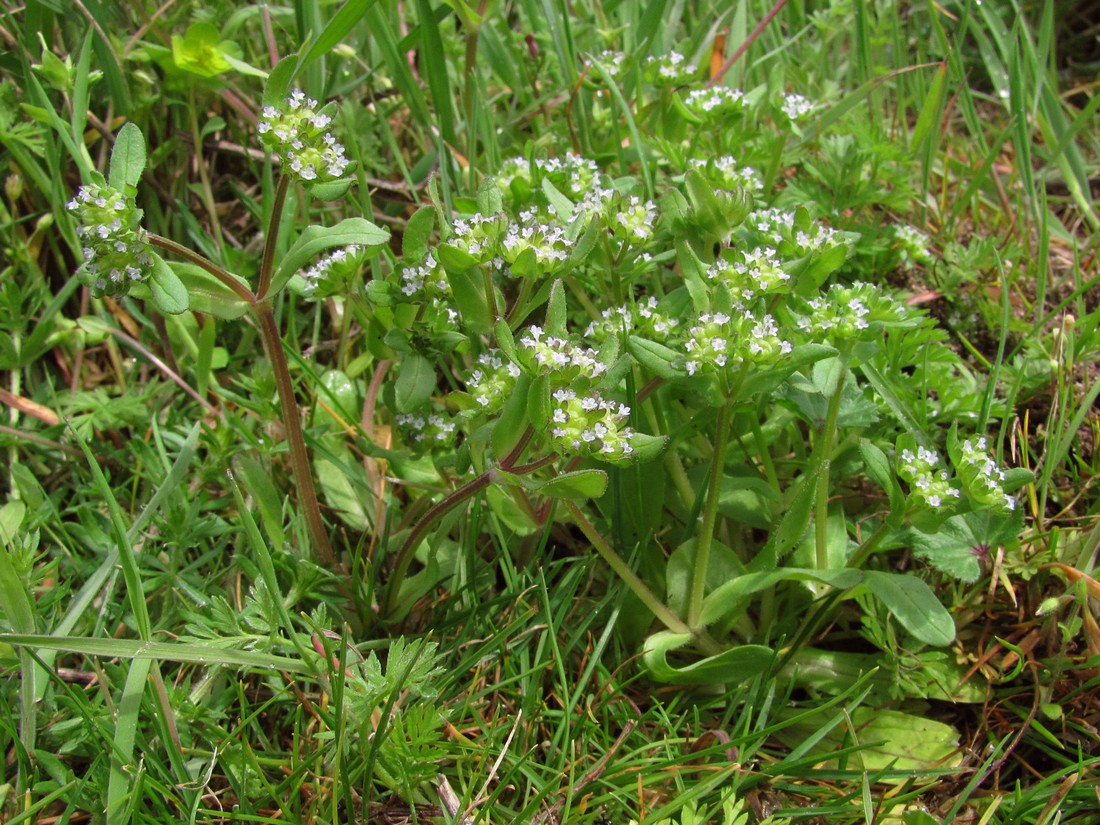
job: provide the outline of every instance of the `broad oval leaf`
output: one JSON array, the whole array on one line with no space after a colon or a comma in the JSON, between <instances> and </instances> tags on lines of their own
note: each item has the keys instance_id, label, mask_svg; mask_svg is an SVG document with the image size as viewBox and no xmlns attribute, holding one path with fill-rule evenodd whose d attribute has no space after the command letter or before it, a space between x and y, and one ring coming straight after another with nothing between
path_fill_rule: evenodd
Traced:
<instances>
[{"instance_id":1,"label":"broad oval leaf","mask_svg":"<svg viewBox=\"0 0 1100 825\"><path fill-rule=\"evenodd\" d=\"M111 187L123 191L127 186L134 187L138 185L146 163L146 146L142 130L135 124L129 121L118 132L111 154L109 169L109 182Z\"/></svg>"},{"instance_id":2,"label":"broad oval leaf","mask_svg":"<svg viewBox=\"0 0 1100 825\"><path fill-rule=\"evenodd\" d=\"M955 637L955 627L951 615L924 581L911 575L869 570L864 572L867 588L913 636L926 644L941 647L951 644Z\"/></svg>"},{"instance_id":3,"label":"broad oval leaf","mask_svg":"<svg viewBox=\"0 0 1100 825\"><path fill-rule=\"evenodd\" d=\"M187 288L182 281L169 265L157 253L152 253L153 267L149 282L149 286L155 303L162 312L169 314L181 314L189 308L189 296Z\"/></svg>"}]
</instances>

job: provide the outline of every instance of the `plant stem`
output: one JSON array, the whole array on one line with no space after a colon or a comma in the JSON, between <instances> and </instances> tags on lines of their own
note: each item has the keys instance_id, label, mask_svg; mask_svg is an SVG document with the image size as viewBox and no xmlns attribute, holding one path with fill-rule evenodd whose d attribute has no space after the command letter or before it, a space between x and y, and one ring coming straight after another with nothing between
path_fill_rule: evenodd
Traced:
<instances>
[{"instance_id":1,"label":"plant stem","mask_svg":"<svg viewBox=\"0 0 1100 825\"><path fill-rule=\"evenodd\" d=\"M702 611L709 558L716 521L720 481L722 476L733 404L736 392L729 392L724 403L719 411L716 426L713 457L703 518L696 547L695 560L688 612L688 624L693 628L697 627Z\"/></svg>"},{"instance_id":2,"label":"plant stem","mask_svg":"<svg viewBox=\"0 0 1100 825\"><path fill-rule=\"evenodd\" d=\"M884 520L873 534L865 541L860 546L847 562L846 567L858 568L871 554L877 546L888 533L891 528L888 522Z\"/></svg>"},{"instance_id":3,"label":"plant stem","mask_svg":"<svg viewBox=\"0 0 1100 825\"><path fill-rule=\"evenodd\" d=\"M258 287L256 293L257 300L262 301L266 296L271 284L274 266L274 257L277 244L279 226L290 182L289 176L283 175L279 177L267 231L264 240L263 256L261 262Z\"/></svg>"},{"instance_id":4,"label":"plant stem","mask_svg":"<svg viewBox=\"0 0 1100 825\"><path fill-rule=\"evenodd\" d=\"M493 480L493 470L489 469L449 494L430 508L417 522L398 552L393 573L390 580L386 604L385 615L391 614L395 608L400 589L416 549L428 528L454 508L487 487ZM514 475L523 475L540 469L555 458L553 454L519 467L514 466L534 435L534 429L528 426L519 441L509 454L501 461L500 468Z\"/></svg>"},{"instance_id":5,"label":"plant stem","mask_svg":"<svg viewBox=\"0 0 1100 825\"><path fill-rule=\"evenodd\" d=\"M711 640L689 627L655 596L645 583L640 579L583 514L576 502L566 499L564 503L574 518L578 526L597 552L627 586L645 605L661 623L674 632L679 633L692 634L703 650L710 655L720 652L718 646Z\"/></svg>"},{"instance_id":6,"label":"plant stem","mask_svg":"<svg viewBox=\"0 0 1100 825\"><path fill-rule=\"evenodd\" d=\"M299 503L304 513L314 548L323 562L331 568L336 568L336 559L331 547L321 514L312 476L292 381L283 349L282 339L275 318L273 309L269 301L253 304L252 311L259 324L264 345L274 375L281 408L281 415L287 438L292 472L299 497Z\"/></svg>"},{"instance_id":7,"label":"plant stem","mask_svg":"<svg viewBox=\"0 0 1100 825\"><path fill-rule=\"evenodd\" d=\"M835 390L830 400L819 449L820 470L817 481L815 513L815 539L817 568L823 570L829 567L827 540L827 523L830 471L833 443L837 427L839 411L847 371L844 367L838 377Z\"/></svg>"}]
</instances>

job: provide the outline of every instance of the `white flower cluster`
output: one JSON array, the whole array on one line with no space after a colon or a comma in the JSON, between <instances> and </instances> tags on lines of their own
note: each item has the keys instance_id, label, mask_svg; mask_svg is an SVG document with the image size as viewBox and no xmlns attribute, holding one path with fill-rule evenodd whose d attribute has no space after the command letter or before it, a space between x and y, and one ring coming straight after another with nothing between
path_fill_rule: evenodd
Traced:
<instances>
[{"instance_id":1,"label":"white flower cluster","mask_svg":"<svg viewBox=\"0 0 1100 825\"><path fill-rule=\"evenodd\" d=\"M450 286L443 268L438 264L433 255L428 254L426 258L418 264L407 266L401 269L401 292L407 297L421 297L432 299L445 297L450 294Z\"/></svg>"},{"instance_id":2,"label":"white flower cluster","mask_svg":"<svg viewBox=\"0 0 1100 825\"><path fill-rule=\"evenodd\" d=\"M545 371L555 374L563 384L578 376L583 376L594 380L607 371L607 366L598 359L598 354L592 349L578 347L569 340L545 334L540 326L530 326L518 343L532 354L535 363Z\"/></svg>"},{"instance_id":3,"label":"white flower cluster","mask_svg":"<svg viewBox=\"0 0 1100 825\"><path fill-rule=\"evenodd\" d=\"M785 95L780 106L781 110L786 117L791 120L799 120L810 114L818 107L807 98L798 94L790 93Z\"/></svg>"},{"instance_id":4,"label":"white flower cluster","mask_svg":"<svg viewBox=\"0 0 1100 825\"><path fill-rule=\"evenodd\" d=\"M959 499L960 491L950 483L948 471L940 469L940 458L937 452L919 446L915 455L909 448L902 450L898 467L898 476L909 485L912 497L920 503L933 508L939 508L952 499Z\"/></svg>"},{"instance_id":5,"label":"white flower cluster","mask_svg":"<svg viewBox=\"0 0 1100 825\"><path fill-rule=\"evenodd\" d=\"M305 283L303 290L306 297L311 297L332 294L357 270L359 263L357 256L361 249L359 245L351 245L334 251L321 259L308 269L300 273Z\"/></svg>"},{"instance_id":6,"label":"white flower cluster","mask_svg":"<svg viewBox=\"0 0 1100 825\"><path fill-rule=\"evenodd\" d=\"M988 441L984 436L972 440L967 438L962 444L960 454L956 463L957 472L970 498L979 505L996 507L1008 511L1015 510L1017 502L1015 498L1005 493L1001 485L1005 478L1005 473L988 454Z\"/></svg>"},{"instance_id":7,"label":"white flower cluster","mask_svg":"<svg viewBox=\"0 0 1100 825\"><path fill-rule=\"evenodd\" d=\"M810 223L807 228L796 228L796 218L795 213L776 208L755 210L746 220L746 224L757 231L762 237L763 242L775 247L787 244L792 244L791 255L800 256L834 247L844 242L840 234L832 228L817 222Z\"/></svg>"},{"instance_id":8,"label":"white flower cluster","mask_svg":"<svg viewBox=\"0 0 1100 825\"><path fill-rule=\"evenodd\" d=\"M66 205L79 221L77 232L82 241L83 269L90 280L89 284L95 297L124 295L133 283L145 280L151 272L152 260L146 234L140 225L141 211L137 209L134 199L111 187L92 184L80 187L75 197Z\"/></svg>"},{"instance_id":9,"label":"white flower cluster","mask_svg":"<svg viewBox=\"0 0 1100 825\"><path fill-rule=\"evenodd\" d=\"M426 414L414 413L398 414L395 419L403 438L409 445L422 448L445 447L452 443L455 433L455 423L447 419L437 410Z\"/></svg>"},{"instance_id":10,"label":"white flower cluster","mask_svg":"<svg viewBox=\"0 0 1100 825\"><path fill-rule=\"evenodd\" d=\"M812 339L833 342L864 337L874 322L888 322L900 319L902 314L897 303L874 286L861 282L856 282L851 285L833 284L824 298L815 298L808 301L809 315L800 317L797 322L799 328Z\"/></svg>"},{"instance_id":11,"label":"white flower cluster","mask_svg":"<svg viewBox=\"0 0 1100 825\"><path fill-rule=\"evenodd\" d=\"M747 312L735 317L722 312L701 314L689 331L683 346L688 354L683 364L689 375L717 371L745 362L760 364L771 363L792 351L792 345L780 336L777 323L769 313L758 318Z\"/></svg>"},{"instance_id":12,"label":"white flower cluster","mask_svg":"<svg viewBox=\"0 0 1100 825\"><path fill-rule=\"evenodd\" d=\"M626 56L622 51L608 50L604 50L595 56L595 62L597 62L606 70L612 80L617 82L622 76L625 69ZM602 77L593 77L590 72L590 77L595 80L602 80Z\"/></svg>"},{"instance_id":13,"label":"white flower cluster","mask_svg":"<svg viewBox=\"0 0 1100 825\"><path fill-rule=\"evenodd\" d=\"M657 218L657 210L655 204L650 200L643 201L637 196L631 196L622 200L611 224L612 229L619 235L632 242L644 241L649 239L652 235Z\"/></svg>"},{"instance_id":14,"label":"white flower cluster","mask_svg":"<svg viewBox=\"0 0 1100 825\"><path fill-rule=\"evenodd\" d=\"M525 250L532 249L537 262L545 266L564 262L568 257L572 245L566 240L564 228L551 219L542 217L533 209L522 211L518 221L510 224L501 243L500 256L511 265Z\"/></svg>"},{"instance_id":15,"label":"white flower cluster","mask_svg":"<svg viewBox=\"0 0 1100 825\"><path fill-rule=\"evenodd\" d=\"M518 366L503 358L499 350L492 349L479 355L477 364L466 381L467 390L482 408L484 412L492 413L501 407L513 390L520 371Z\"/></svg>"},{"instance_id":16,"label":"white flower cluster","mask_svg":"<svg viewBox=\"0 0 1100 825\"><path fill-rule=\"evenodd\" d=\"M537 158L530 161L521 157L514 157L504 161L496 178L498 188L505 192L509 191L513 182L517 180L524 181L532 190L536 179L547 178L557 188L564 193L577 198L585 196L598 180L599 170L595 161L578 155L570 151L561 157Z\"/></svg>"},{"instance_id":17,"label":"white flower cluster","mask_svg":"<svg viewBox=\"0 0 1100 825\"><path fill-rule=\"evenodd\" d=\"M262 141L282 162L285 168L302 181L330 180L342 177L349 164L344 148L330 132L331 118L327 115L316 111L317 101L307 97L300 89L293 89L282 109L269 105L263 108L258 126Z\"/></svg>"},{"instance_id":18,"label":"white flower cluster","mask_svg":"<svg viewBox=\"0 0 1100 825\"><path fill-rule=\"evenodd\" d=\"M599 320L592 321L586 329L584 335L597 341L602 341L610 335L617 335L624 331L629 334L638 330L654 338L666 338L676 333L679 326L679 319L668 316L659 311L657 298L653 296L645 296L638 299L633 306L627 305L604 310Z\"/></svg>"},{"instance_id":19,"label":"white flower cluster","mask_svg":"<svg viewBox=\"0 0 1100 825\"><path fill-rule=\"evenodd\" d=\"M916 263L928 264L932 262L932 256L928 250L931 242L929 236L909 224L897 224L892 227L898 245L901 262L908 267L912 267Z\"/></svg>"},{"instance_id":20,"label":"white flower cluster","mask_svg":"<svg viewBox=\"0 0 1100 825\"><path fill-rule=\"evenodd\" d=\"M734 259L720 258L707 269L707 278L724 284L735 301L742 305L747 305L762 295L781 289L789 282L791 276L783 268L775 250L764 246L742 252Z\"/></svg>"},{"instance_id":21,"label":"white flower cluster","mask_svg":"<svg viewBox=\"0 0 1100 825\"><path fill-rule=\"evenodd\" d=\"M739 165L734 156L726 155L709 160L701 159L690 159L690 164L698 169L705 175L720 189L728 189L741 188L753 193L761 192L764 184L757 171L753 167Z\"/></svg>"},{"instance_id":22,"label":"white flower cluster","mask_svg":"<svg viewBox=\"0 0 1100 825\"><path fill-rule=\"evenodd\" d=\"M452 225L453 233L447 242L466 253L481 263L493 260L498 256L500 239L508 225L508 220L504 214L487 215L475 214L454 220Z\"/></svg>"},{"instance_id":23,"label":"white flower cluster","mask_svg":"<svg viewBox=\"0 0 1100 825\"><path fill-rule=\"evenodd\" d=\"M691 82L697 74L697 68L695 64L687 62L684 56L676 51L672 51L667 54L659 56L653 55L647 58L645 65L648 77L656 86L676 86Z\"/></svg>"},{"instance_id":24,"label":"white flower cluster","mask_svg":"<svg viewBox=\"0 0 1100 825\"><path fill-rule=\"evenodd\" d=\"M571 388L561 387L552 393L553 405L551 419L551 438L557 448L566 452L585 452L598 457L611 460L629 458L634 449L630 442L634 434L633 429L625 425L631 410L626 405L605 399L597 390L580 395Z\"/></svg>"},{"instance_id":25,"label":"white flower cluster","mask_svg":"<svg viewBox=\"0 0 1100 825\"><path fill-rule=\"evenodd\" d=\"M688 109L698 114L724 115L728 113L742 110L745 104L745 97L742 91L725 87L716 87L708 89L697 89L690 92L687 96L685 102Z\"/></svg>"}]
</instances>

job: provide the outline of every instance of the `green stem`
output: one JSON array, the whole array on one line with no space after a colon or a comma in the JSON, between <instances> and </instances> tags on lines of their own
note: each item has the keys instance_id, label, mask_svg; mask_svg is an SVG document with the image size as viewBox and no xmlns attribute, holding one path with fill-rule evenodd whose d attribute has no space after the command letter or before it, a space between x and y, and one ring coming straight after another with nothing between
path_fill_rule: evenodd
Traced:
<instances>
[{"instance_id":1,"label":"green stem","mask_svg":"<svg viewBox=\"0 0 1100 825\"><path fill-rule=\"evenodd\" d=\"M843 369L839 375L834 393L830 400L818 453L820 466L817 482L815 517L816 562L818 569L824 570L829 568L827 541L827 521L830 473L833 443L836 432L840 406L847 370Z\"/></svg>"},{"instance_id":2,"label":"green stem","mask_svg":"<svg viewBox=\"0 0 1100 825\"><path fill-rule=\"evenodd\" d=\"M693 635L703 651L710 655L720 652L720 648L712 640L695 631L686 624L655 596L645 583L640 579L583 514L576 502L567 499L563 501L582 532L591 543L603 560L611 567L613 571L643 603L661 623L673 632Z\"/></svg>"},{"instance_id":3,"label":"green stem","mask_svg":"<svg viewBox=\"0 0 1100 825\"><path fill-rule=\"evenodd\" d=\"M731 391L720 409L717 419L711 469L705 506L696 549L695 560L688 612L688 624L694 628L698 626L702 612L710 553L716 523L720 481L722 477L729 429L735 393Z\"/></svg>"},{"instance_id":4,"label":"green stem","mask_svg":"<svg viewBox=\"0 0 1100 825\"><path fill-rule=\"evenodd\" d=\"M313 481L292 381L283 349L282 340L270 302L254 304L251 310L259 324L264 345L274 376L280 402L281 416L287 437L291 467L300 502L314 547L321 560L331 568L335 568L336 562L323 521Z\"/></svg>"},{"instance_id":5,"label":"green stem","mask_svg":"<svg viewBox=\"0 0 1100 825\"><path fill-rule=\"evenodd\" d=\"M877 546L885 537L890 532L891 528L885 519L875 532L864 542L860 546L847 562L846 567L859 568L866 559L870 556Z\"/></svg>"},{"instance_id":6,"label":"green stem","mask_svg":"<svg viewBox=\"0 0 1100 825\"><path fill-rule=\"evenodd\" d=\"M290 180L289 176L281 175L277 186L268 226L264 241L263 256L261 262L258 287L256 293L256 298L261 301L265 298L270 287L274 268L274 259L278 237L278 231L282 218L282 214L289 188Z\"/></svg>"}]
</instances>

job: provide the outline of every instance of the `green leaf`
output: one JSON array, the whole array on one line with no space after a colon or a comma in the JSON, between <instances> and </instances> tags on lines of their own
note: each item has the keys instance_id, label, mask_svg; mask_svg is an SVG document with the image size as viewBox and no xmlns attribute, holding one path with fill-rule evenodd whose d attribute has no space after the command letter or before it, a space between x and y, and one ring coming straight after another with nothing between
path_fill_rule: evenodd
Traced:
<instances>
[{"instance_id":1,"label":"green leaf","mask_svg":"<svg viewBox=\"0 0 1100 825\"><path fill-rule=\"evenodd\" d=\"M512 362L518 364L518 355L515 346L513 334L506 320L500 318L494 325L494 330L497 346L506 357Z\"/></svg>"},{"instance_id":2,"label":"green leaf","mask_svg":"<svg viewBox=\"0 0 1100 825\"><path fill-rule=\"evenodd\" d=\"M168 314L181 314L189 308L189 296L187 288L172 268L155 252L151 253L153 261L153 269L148 283L155 302L161 311Z\"/></svg>"},{"instance_id":3,"label":"green leaf","mask_svg":"<svg viewBox=\"0 0 1100 825\"><path fill-rule=\"evenodd\" d=\"M573 214L575 206L572 201L557 189L548 178L543 178L542 183L542 191L546 196L551 206L563 223L569 221Z\"/></svg>"},{"instance_id":4,"label":"green leaf","mask_svg":"<svg viewBox=\"0 0 1100 825\"><path fill-rule=\"evenodd\" d=\"M451 244L443 243L436 248L436 255L439 261L448 273L456 273L465 272L478 265L478 260L465 251Z\"/></svg>"},{"instance_id":5,"label":"green leaf","mask_svg":"<svg viewBox=\"0 0 1100 825\"><path fill-rule=\"evenodd\" d=\"M197 643L164 642L108 638L0 633L0 642L42 650L56 650L91 656L140 660L153 660L197 663L208 666L249 667L266 670L284 670L288 672L312 675L316 672L313 665L301 659L277 656L265 653L216 647L209 642Z\"/></svg>"},{"instance_id":6,"label":"green leaf","mask_svg":"<svg viewBox=\"0 0 1100 825\"><path fill-rule=\"evenodd\" d=\"M551 414L550 398L551 394L550 382L547 375L543 374L532 379L526 403L529 420L538 432L544 432L549 425Z\"/></svg>"},{"instance_id":7,"label":"green leaf","mask_svg":"<svg viewBox=\"0 0 1100 825\"><path fill-rule=\"evenodd\" d=\"M955 626L950 614L926 583L913 575L888 573L883 571L867 570L864 574L866 587L914 637L926 644L939 647L948 645L955 639Z\"/></svg>"},{"instance_id":8,"label":"green leaf","mask_svg":"<svg viewBox=\"0 0 1100 825\"><path fill-rule=\"evenodd\" d=\"M311 183L308 188L310 195L317 200L326 201L335 201L343 198L350 188L353 180L349 177L339 179L330 181L319 181Z\"/></svg>"},{"instance_id":9,"label":"green leaf","mask_svg":"<svg viewBox=\"0 0 1100 825\"><path fill-rule=\"evenodd\" d=\"M301 66L305 67L317 59L330 53L362 18L371 7L375 4L376 0L347 0L332 17L301 59Z\"/></svg>"},{"instance_id":10,"label":"green leaf","mask_svg":"<svg viewBox=\"0 0 1100 825\"><path fill-rule=\"evenodd\" d=\"M671 684L709 685L722 684L730 686L742 683L768 670L777 657L773 648L757 645L743 645L680 667L673 666L668 659L669 654L689 643L692 638L691 634L665 631L650 635L644 643L643 662L651 677L658 681Z\"/></svg>"},{"instance_id":11,"label":"green leaf","mask_svg":"<svg viewBox=\"0 0 1100 825\"><path fill-rule=\"evenodd\" d=\"M146 164L146 146L142 130L135 124L129 121L119 130L111 154L109 169L109 183L112 188L123 191L128 187L137 187Z\"/></svg>"},{"instance_id":12,"label":"green leaf","mask_svg":"<svg viewBox=\"0 0 1100 825\"><path fill-rule=\"evenodd\" d=\"M503 210L503 198L494 178L486 178L479 184L476 200L478 212L484 216L494 215Z\"/></svg>"},{"instance_id":13,"label":"green leaf","mask_svg":"<svg viewBox=\"0 0 1100 825\"><path fill-rule=\"evenodd\" d=\"M831 709L808 715L804 711L786 710L779 717L798 715L799 719L781 722L778 738L788 746L797 747L805 744L823 729L830 728L827 734L814 744L808 754L820 757L829 768L834 769L842 764L850 770L879 771L890 769L909 772L927 771L955 767L960 763L959 734L953 727L924 717L889 709L865 707L861 706L848 711L845 717L840 709ZM855 742L860 743L838 759L825 759L833 750L851 747Z\"/></svg>"},{"instance_id":14,"label":"green leaf","mask_svg":"<svg viewBox=\"0 0 1100 825\"><path fill-rule=\"evenodd\" d=\"M608 481L607 473L601 470L589 469L565 473L554 477L539 485L536 490L543 495L556 498L585 499L599 498L605 493Z\"/></svg>"},{"instance_id":15,"label":"green leaf","mask_svg":"<svg viewBox=\"0 0 1100 825\"><path fill-rule=\"evenodd\" d=\"M435 228L435 210L430 206L424 206L417 210L409 220L402 236L402 256L409 261L420 261L428 256L428 242Z\"/></svg>"},{"instance_id":16,"label":"green leaf","mask_svg":"<svg viewBox=\"0 0 1100 825\"><path fill-rule=\"evenodd\" d=\"M951 517L938 526L935 532L925 533L918 530L911 530L909 535L912 546L917 556L925 560L938 570L966 582L977 581L981 571L979 556L987 554L990 549L1005 545L1016 546L1025 519L1020 508L1008 514L993 510L967 513Z\"/></svg>"},{"instance_id":17,"label":"green leaf","mask_svg":"<svg viewBox=\"0 0 1100 825\"><path fill-rule=\"evenodd\" d=\"M434 365L426 358L418 354L413 353L401 360L400 374L395 384L395 401L398 412L406 413L414 411L429 400L436 387L437 382Z\"/></svg>"},{"instance_id":18,"label":"green leaf","mask_svg":"<svg viewBox=\"0 0 1100 825\"><path fill-rule=\"evenodd\" d=\"M390 235L388 231L362 218L347 218L332 227L311 226L304 230L283 257L273 277L268 295L275 295L283 288L288 280L319 253L331 248L358 245L368 254L379 249L387 243Z\"/></svg>"},{"instance_id":19,"label":"green leaf","mask_svg":"<svg viewBox=\"0 0 1100 825\"><path fill-rule=\"evenodd\" d=\"M546 311L545 324L545 330L547 334L559 337L564 337L566 333L567 307L564 282L559 279L554 281L551 289Z\"/></svg>"},{"instance_id":20,"label":"green leaf","mask_svg":"<svg viewBox=\"0 0 1100 825\"><path fill-rule=\"evenodd\" d=\"M281 552L285 549L285 526L283 522L283 508L284 496L276 487L269 468L264 466L253 456L246 454L239 454L232 459L233 467L239 482L256 504L260 514L260 519L274 547Z\"/></svg>"},{"instance_id":21,"label":"green leaf","mask_svg":"<svg viewBox=\"0 0 1100 825\"><path fill-rule=\"evenodd\" d=\"M628 338L627 348L630 353L639 364L651 373L667 380L685 377L686 372L673 366L674 362L682 358L682 354L664 345L633 335Z\"/></svg>"},{"instance_id":22,"label":"green leaf","mask_svg":"<svg viewBox=\"0 0 1100 825\"><path fill-rule=\"evenodd\" d=\"M367 511L353 481L353 476L362 491L369 491L369 483L366 478L362 465L355 461L349 450L341 451L340 462L331 461L326 458L315 458L313 466L325 500L343 522L356 531L367 532L372 526L370 515Z\"/></svg>"},{"instance_id":23,"label":"green leaf","mask_svg":"<svg viewBox=\"0 0 1100 825\"><path fill-rule=\"evenodd\" d=\"M494 319L490 312L485 291L485 280L480 269L475 269L464 271L454 271L447 269L446 276L451 289L453 303L460 313L463 323L470 332L487 335L494 327Z\"/></svg>"},{"instance_id":24,"label":"green leaf","mask_svg":"<svg viewBox=\"0 0 1100 825\"><path fill-rule=\"evenodd\" d=\"M250 304L228 286L204 269L194 264L182 262L174 262L169 265L187 291L189 308L193 311L212 315L229 320L240 318L248 311ZM241 285L248 288L242 279L237 278Z\"/></svg>"},{"instance_id":25,"label":"green leaf","mask_svg":"<svg viewBox=\"0 0 1100 825\"><path fill-rule=\"evenodd\" d=\"M843 591L853 589L865 579L861 571L850 568L819 570L796 568L780 568L776 570L746 573L720 586L706 596L701 616L704 625L717 621L729 612L740 609L741 602L748 596L773 587L782 581L816 581Z\"/></svg>"},{"instance_id":26,"label":"green leaf","mask_svg":"<svg viewBox=\"0 0 1100 825\"><path fill-rule=\"evenodd\" d=\"M509 455L517 444L525 431L528 414L528 399L530 392L531 377L522 373L517 379L512 394L505 403L498 418L493 427L491 441L494 454L498 461Z\"/></svg>"},{"instance_id":27,"label":"green leaf","mask_svg":"<svg viewBox=\"0 0 1100 825\"><path fill-rule=\"evenodd\" d=\"M859 445L860 452L869 478L885 491L889 497L892 515L903 513L905 506L905 498L897 478L884 451L867 439L861 439Z\"/></svg>"},{"instance_id":28,"label":"green leaf","mask_svg":"<svg viewBox=\"0 0 1100 825\"><path fill-rule=\"evenodd\" d=\"M262 99L262 106L274 106L281 109L285 106L291 90L292 84L298 70L298 59L296 55L292 54L285 57L271 70L264 88Z\"/></svg>"}]
</instances>

